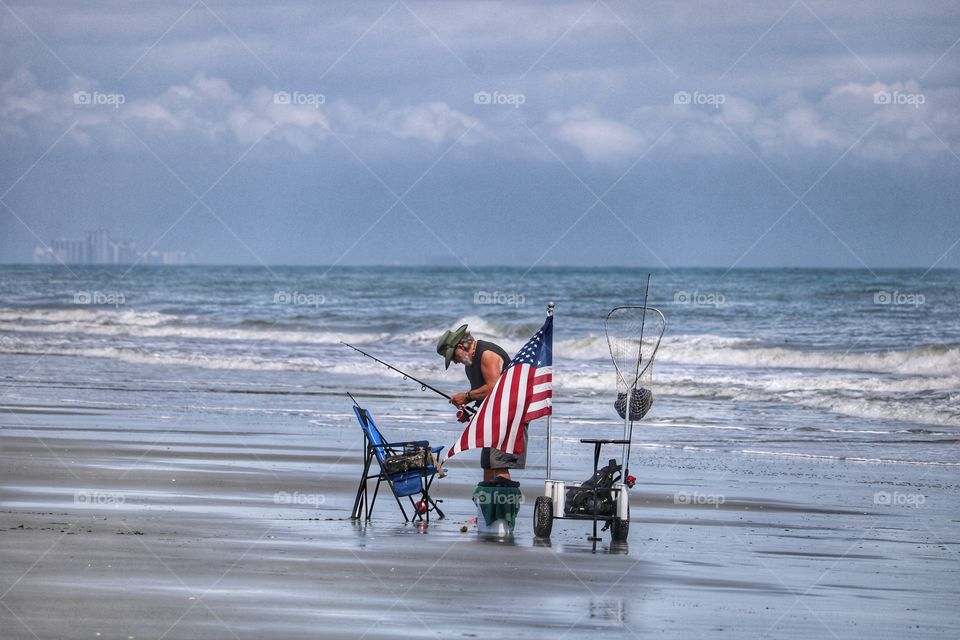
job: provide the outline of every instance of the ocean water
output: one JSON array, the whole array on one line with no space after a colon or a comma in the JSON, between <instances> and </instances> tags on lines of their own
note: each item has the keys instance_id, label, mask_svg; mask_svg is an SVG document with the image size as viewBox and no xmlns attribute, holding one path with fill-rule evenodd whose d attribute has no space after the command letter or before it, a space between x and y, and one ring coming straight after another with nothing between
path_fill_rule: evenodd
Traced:
<instances>
[{"instance_id":1,"label":"ocean water","mask_svg":"<svg viewBox=\"0 0 960 640\"><path fill-rule=\"evenodd\" d=\"M602 320L612 306L643 303L646 269L391 268L263 267L90 267L0 266L0 405L33 405L49 410L108 409L177 422L186 416L213 415L219 421L284 416L323 427L346 427L351 419L347 390L369 399L371 407L413 430L452 436L460 431L446 402L340 344L347 341L444 390L466 389L461 368L445 371L433 347L442 331L467 322L476 336L497 341L512 353L543 323L547 301L555 301L555 431L558 441L570 443L580 437L619 436L623 428L614 410L615 379ZM683 448L706 456L739 455L844 459L854 463L960 465L960 271L770 270L653 269L648 303L664 312L668 326L653 367L654 406L633 433L635 456L654 456L658 448ZM25 428L7 417L3 428Z\"/></svg>"}]
</instances>

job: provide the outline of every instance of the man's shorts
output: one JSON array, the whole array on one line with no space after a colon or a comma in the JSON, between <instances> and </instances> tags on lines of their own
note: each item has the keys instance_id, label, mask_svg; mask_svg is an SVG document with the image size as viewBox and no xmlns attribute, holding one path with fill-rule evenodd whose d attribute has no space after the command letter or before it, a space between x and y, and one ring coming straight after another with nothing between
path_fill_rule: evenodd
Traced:
<instances>
[{"instance_id":1,"label":"man's shorts","mask_svg":"<svg viewBox=\"0 0 960 640\"><path fill-rule=\"evenodd\" d=\"M483 447L481 454L481 468L486 469L498 469L502 468L513 469L524 469L525 465L528 441L527 424L523 424L523 452L519 456L488 447Z\"/></svg>"}]
</instances>

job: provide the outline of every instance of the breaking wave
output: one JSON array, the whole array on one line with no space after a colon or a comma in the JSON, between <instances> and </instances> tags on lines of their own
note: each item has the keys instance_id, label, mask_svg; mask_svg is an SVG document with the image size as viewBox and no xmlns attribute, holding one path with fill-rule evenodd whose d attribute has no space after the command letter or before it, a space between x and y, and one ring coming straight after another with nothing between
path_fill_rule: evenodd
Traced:
<instances>
[{"instance_id":1,"label":"breaking wave","mask_svg":"<svg viewBox=\"0 0 960 640\"><path fill-rule=\"evenodd\" d=\"M81 307L75 308L26 309L0 308L0 353L113 359L127 363L237 370L321 372L334 375L382 377L391 374L374 362L335 353L332 346L343 340L359 345L384 340L403 352L399 363L412 374L430 381L452 373L439 371L432 347L441 331L465 322L479 338L496 339L509 350L516 350L537 327L525 322L496 324L471 315L450 324L401 333L361 330L345 333L323 327L323 317L301 316L276 322L262 318L247 318L240 322L214 322L202 316L106 308ZM746 339L705 334L665 336L657 358L655 392L662 396L745 402L779 402L861 418L956 426L960 422L960 345L929 345L896 351L838 352L807 350ZM572 398L611 393L615 383L604 335L555 341L557 389Z\"/></svg>"}]
</instances>

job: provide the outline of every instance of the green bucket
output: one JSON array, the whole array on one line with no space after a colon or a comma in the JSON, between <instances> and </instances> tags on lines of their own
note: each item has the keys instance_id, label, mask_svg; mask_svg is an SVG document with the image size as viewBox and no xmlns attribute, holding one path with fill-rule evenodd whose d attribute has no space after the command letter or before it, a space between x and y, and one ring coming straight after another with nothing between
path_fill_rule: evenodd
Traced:
<instances>
[{"instance_id":1,"label":"green bucket","mask_svg":"<svg viewBox=\"0 0 960 640\"><path fill-rule=\"evenodd\" d=\"M478 486L474 489L473 501L478 507L478 530L482 533L498 533L503 534L513 532L519 508L523 501L523 495L518 487L492 486Z\"/></svg>"}]
</instances>

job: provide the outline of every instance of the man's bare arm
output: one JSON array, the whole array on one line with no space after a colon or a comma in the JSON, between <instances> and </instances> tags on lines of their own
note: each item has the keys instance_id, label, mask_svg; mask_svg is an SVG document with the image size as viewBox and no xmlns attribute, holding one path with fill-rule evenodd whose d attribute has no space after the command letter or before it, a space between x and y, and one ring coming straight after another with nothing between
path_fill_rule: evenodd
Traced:
<instances>
[{"instance_id":1,"label":"man's bare arm","mask_svg":"<svg viewBox=\"0 0 960 640\"><path fill-rule=\"evenodd\" d=\"M481 371L485 382L482 386L469 391L470 400L467 400L467 393L463 392L455 394L451 399L451 403L461 408L466 402L481 401L488 395L499 378L505 364L502 358L495 353L488 350L483 353L481 361Z\"/></svg>"},{"instance_id":2,"label":"man's bare arm","mask_svg":"<svg viewBox=\"0 0 960 640\"><path fill-rule=\"evenodd\" d=\"M502 358L492 351L488 351L484 352L481 360L481 370L485 382L483 386L470 390L470 395L473 400L483 400L490 392L501 374L505 364Z\"/></svg>"}]
</instances>

